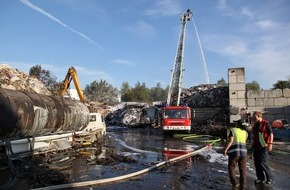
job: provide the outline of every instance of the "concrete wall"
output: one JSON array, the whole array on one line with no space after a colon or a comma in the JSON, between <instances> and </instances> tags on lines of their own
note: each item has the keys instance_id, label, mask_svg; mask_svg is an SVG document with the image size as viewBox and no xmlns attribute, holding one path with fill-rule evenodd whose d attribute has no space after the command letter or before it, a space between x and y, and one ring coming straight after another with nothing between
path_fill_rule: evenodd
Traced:
<instances>
[{"instance_id":1,"label":"concrete wall","mask_svg":"<svg viewBox=\"0 0 290 190\"><path fill-rule=\"evenodd\" d=\"M230 116L230 121L241 119L243 116L243 108L247 108L247 112L251 113L254 111L259 111L263 112L263 117L271 122L277 119L288 119L290 122L290 89L278 90L268 90L250 91L246 91L245 75L244 68L232 68L228 70L229 94Z\"/></svg>"},{"instance_id":2,"label":"concrete wall","mask_svg":"<svg viewBox=\"0 0 290 190\"><path fill-rule=\"evenodd\" d=\"M229 68L228 71L228 75L229 95L229 101L230 109L229 107L230 113L230 122L241 119L241 115L242 109L246 109L246 87L245 76L245 72L244 68Z\"/></svg>"},{"instance_id":3,"label":"concrete wall","mask_svg":"<svg viewBox=\"0 0 290 190\"><path fill-rule=\"evenodd\" d=\"M263 117L269 121L273 121L277 119L288 119L290 122L290 89L286 89L282 90L278 89L280 90L269 90L249 91L247 92L247 96L248 112L259 111L263 112Z\"/></svg>"}]
</instances>

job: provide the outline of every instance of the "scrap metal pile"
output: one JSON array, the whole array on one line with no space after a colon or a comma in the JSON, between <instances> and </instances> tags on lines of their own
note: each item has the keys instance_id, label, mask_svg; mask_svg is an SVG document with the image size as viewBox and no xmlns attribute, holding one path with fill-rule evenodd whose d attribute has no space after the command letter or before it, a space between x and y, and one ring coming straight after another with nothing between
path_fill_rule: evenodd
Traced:
<instances>
[{"instance_id":1,"label":"scrap metal pile","mask_svg":"<svg viewBox=\"0 0 290 190\"><path fill-rule=\"evenodd\" d=\"M158 110L158 107L150 106L145 103L141 103L131 102L129 103L124 103L120 104L113 109L106 117L106 121L108 125L124 126L129 127L134 127L152 125L158 125L160 117L160 110ZM229 102L228 87L216 87L216 85L206 84L192 87L188 89L184 89L182 93L181 100L185 103L192 108L201 108L220 107L224 108L222 111L221 115L228 112Z\"/></svg>"},{"instance_id":2,"label":"scrap metal pile","mask_svg":"<svg viewBox=\"0 0 290 190\"><path fill-rule=\"evenodd\" d=\"M35 92L39 94L47 95L51 94L49 90L45 87L43 83L36 78L29 75L23 72L13 68L6 64L0 64L0 86L3 88L14 90L19 90L29 92Z\"/></svg>"},{"instance_id":3,"label":"scrap metal pile","mask_svg":"<svg viewBox=\"0 0 290 190\"><path fill-rule=\"evenodd\" d=\"M107 109L99 105L93 105L98 108L98 112L102 112L102 114L105 109L104 115L107 115L106 120L107 124L111 125L135 127L141 126L154 125L158 125L160 113L158 111L158 107L150 106L146 103L140 103L133 102L129 103L122 103L115 107L107 114ZM229 102L228 87L218 87L212 84L202 84L204 85L194 86L188 89L183 89L181 97L181 101L187 104L190 108L217 107L224 107L226 110L229 106ZM0 84L2 88L4 88L29 92L35 92L39 94L50 95L49 90L45 87L43 83L36 78L32 77L27 74L23 72L13 68L6 64L0 64Z\"/></svg>"},{"instance_id":4,"label":"scrap metal pile","mask_svg":"<svg viewBox=\"0 0 290 190\"><path fill-rule=\"evenodd\" d=\"M155 119L158 118L158 113L157 108L153 106L150 106L146 103L129 102L125 103L122 103L115 107L113 111L106 116L106 123L109 125L123 126L130 127L138 127L142 126L153 125L157 122L159 122Z\"/></svg>"},{"instance_id":5,"label":"scrap metal pile","mask_svg":"<svg viewBox=\"0 0 290 190\"><path fill-rule=\"evenodd\" d=\"M193 108L214 107L227 107L228 109L229 103L229 92L228 87L225 86L221 87L217 87L216 85L212 84L202 84L204 85L195 86L188 89L185 89L182 94L183 99L183 103L187 103L189 107Z\"/></svg>"}]
</instances>

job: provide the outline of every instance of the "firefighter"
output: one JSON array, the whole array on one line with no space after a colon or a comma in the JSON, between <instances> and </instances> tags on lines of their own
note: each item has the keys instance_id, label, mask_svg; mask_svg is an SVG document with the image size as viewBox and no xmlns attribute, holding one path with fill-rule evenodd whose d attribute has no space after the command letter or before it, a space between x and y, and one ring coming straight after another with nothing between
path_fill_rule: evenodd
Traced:
<instances>
[{"instance_id":1,"label":"firefighter","mask_svg":"<svg viewBox=\"0 0 290 190\"><path fill-rule=\"evenodd\" d=\"M254 122L253 131L253 142L252 146L254 159L254 163L256 170L256 174L258 179L254 181L257 184L265 183L267 184L271 184L272 182L273 177L272 172L270 168L267 163L268 154L272 151L273 135L273 131L271 126L269 122L266 120L262 118L262 112L256 111L255 111L252 118Z\"/></svg>"},{"instance_id":2,"label":"firefighter","mask_svg":"<svg viewBox=\"0 0 290 190\"><path fill-rule=\"evenodd\" d=\"M229 156L228 163L228 167L230 180L234 190L241 189L241 190L245 190L246 188L246 172L247 154L246 143L248 136L248 134L246 130L246 126L242 125L242 122L233 122L235 123L230 123L229 127L228 136L228 142L226 147L224 151L224 155L228 155ZM239 184L236 175L236 166L238 165L240 175Z\"/></svg>"}]
</instances>

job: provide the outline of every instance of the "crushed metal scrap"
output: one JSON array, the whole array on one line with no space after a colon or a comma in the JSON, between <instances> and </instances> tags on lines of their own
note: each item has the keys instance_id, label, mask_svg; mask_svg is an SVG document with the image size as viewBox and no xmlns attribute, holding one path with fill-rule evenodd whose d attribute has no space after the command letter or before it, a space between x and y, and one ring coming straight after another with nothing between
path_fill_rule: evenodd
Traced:
<instances>
[{"instance_id":1,"label":"crushed metal scrap","mask_svg":"<svg viewBox=\"0 0 290 190\"><path fill-rule=\"evenodd\" d=\"M213 84L202 84L204 85L195 86L188 88L190 89L185 89L182 94L183 102L187 104L188 104L188 106L192 108L213 107L228 107L229 105L229 92L228 87L225 86L219 87Z\"/></svg>"},{"instance_id":2,"label":"crushed metal scrap","mask_svg":"<svg viewBox=\"0 0 290 190\"><path fill-rule=\"evenodd\" d=\"M158 119L157 114L158 116L158 111L157 107L153 106L148 106L150 105L146 103L128 102L126 103L122 103L117 106L115 110L108 114L105 119L108 125L113 125L129 127L138 127L152 125L158 123Z\"/></svg>"},{"instance_id":3,"label":"crushed metal scrap","mask_svg":"<svg viewBox=\"0 0 290 190\"><path fill-rule=\"evenodd\" d=\"M153 126L157 126L160 122L160 110L158 106L150 106L146 103L126 102L128 103L122 103L115 107L115 110L111 111L106 117L106 121L108 125L115 125L119 126L132 127ZM228 113L229 102L228 87L217 87L216 85L208 84L203 85L195 86L188 89L183 89L181 100L182 102L187 104L190 108L201 108L208 107L206 108L217 107L222 107L221 111L213 119L214 121L223 122L226 118L222 117Z\"/></svg>"}]
</instances>

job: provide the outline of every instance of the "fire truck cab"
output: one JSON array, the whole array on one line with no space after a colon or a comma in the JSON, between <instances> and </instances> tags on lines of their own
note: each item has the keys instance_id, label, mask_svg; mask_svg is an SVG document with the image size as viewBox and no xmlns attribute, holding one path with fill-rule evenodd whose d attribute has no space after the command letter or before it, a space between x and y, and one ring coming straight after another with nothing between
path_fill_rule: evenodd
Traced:
<instances>
[{"instance_id":1,"label":"fire truck cab","mask_svg":"<svg viewBox=\"0 0 290 190\"><path fill-rule=\"evenodd\" d=\"M189 107L185 106L166 106L162 108L162 116L163 120L162 123L163 131L181 131L190 132L191 128L191 111Z\"/></svg>"}]
</instances>

